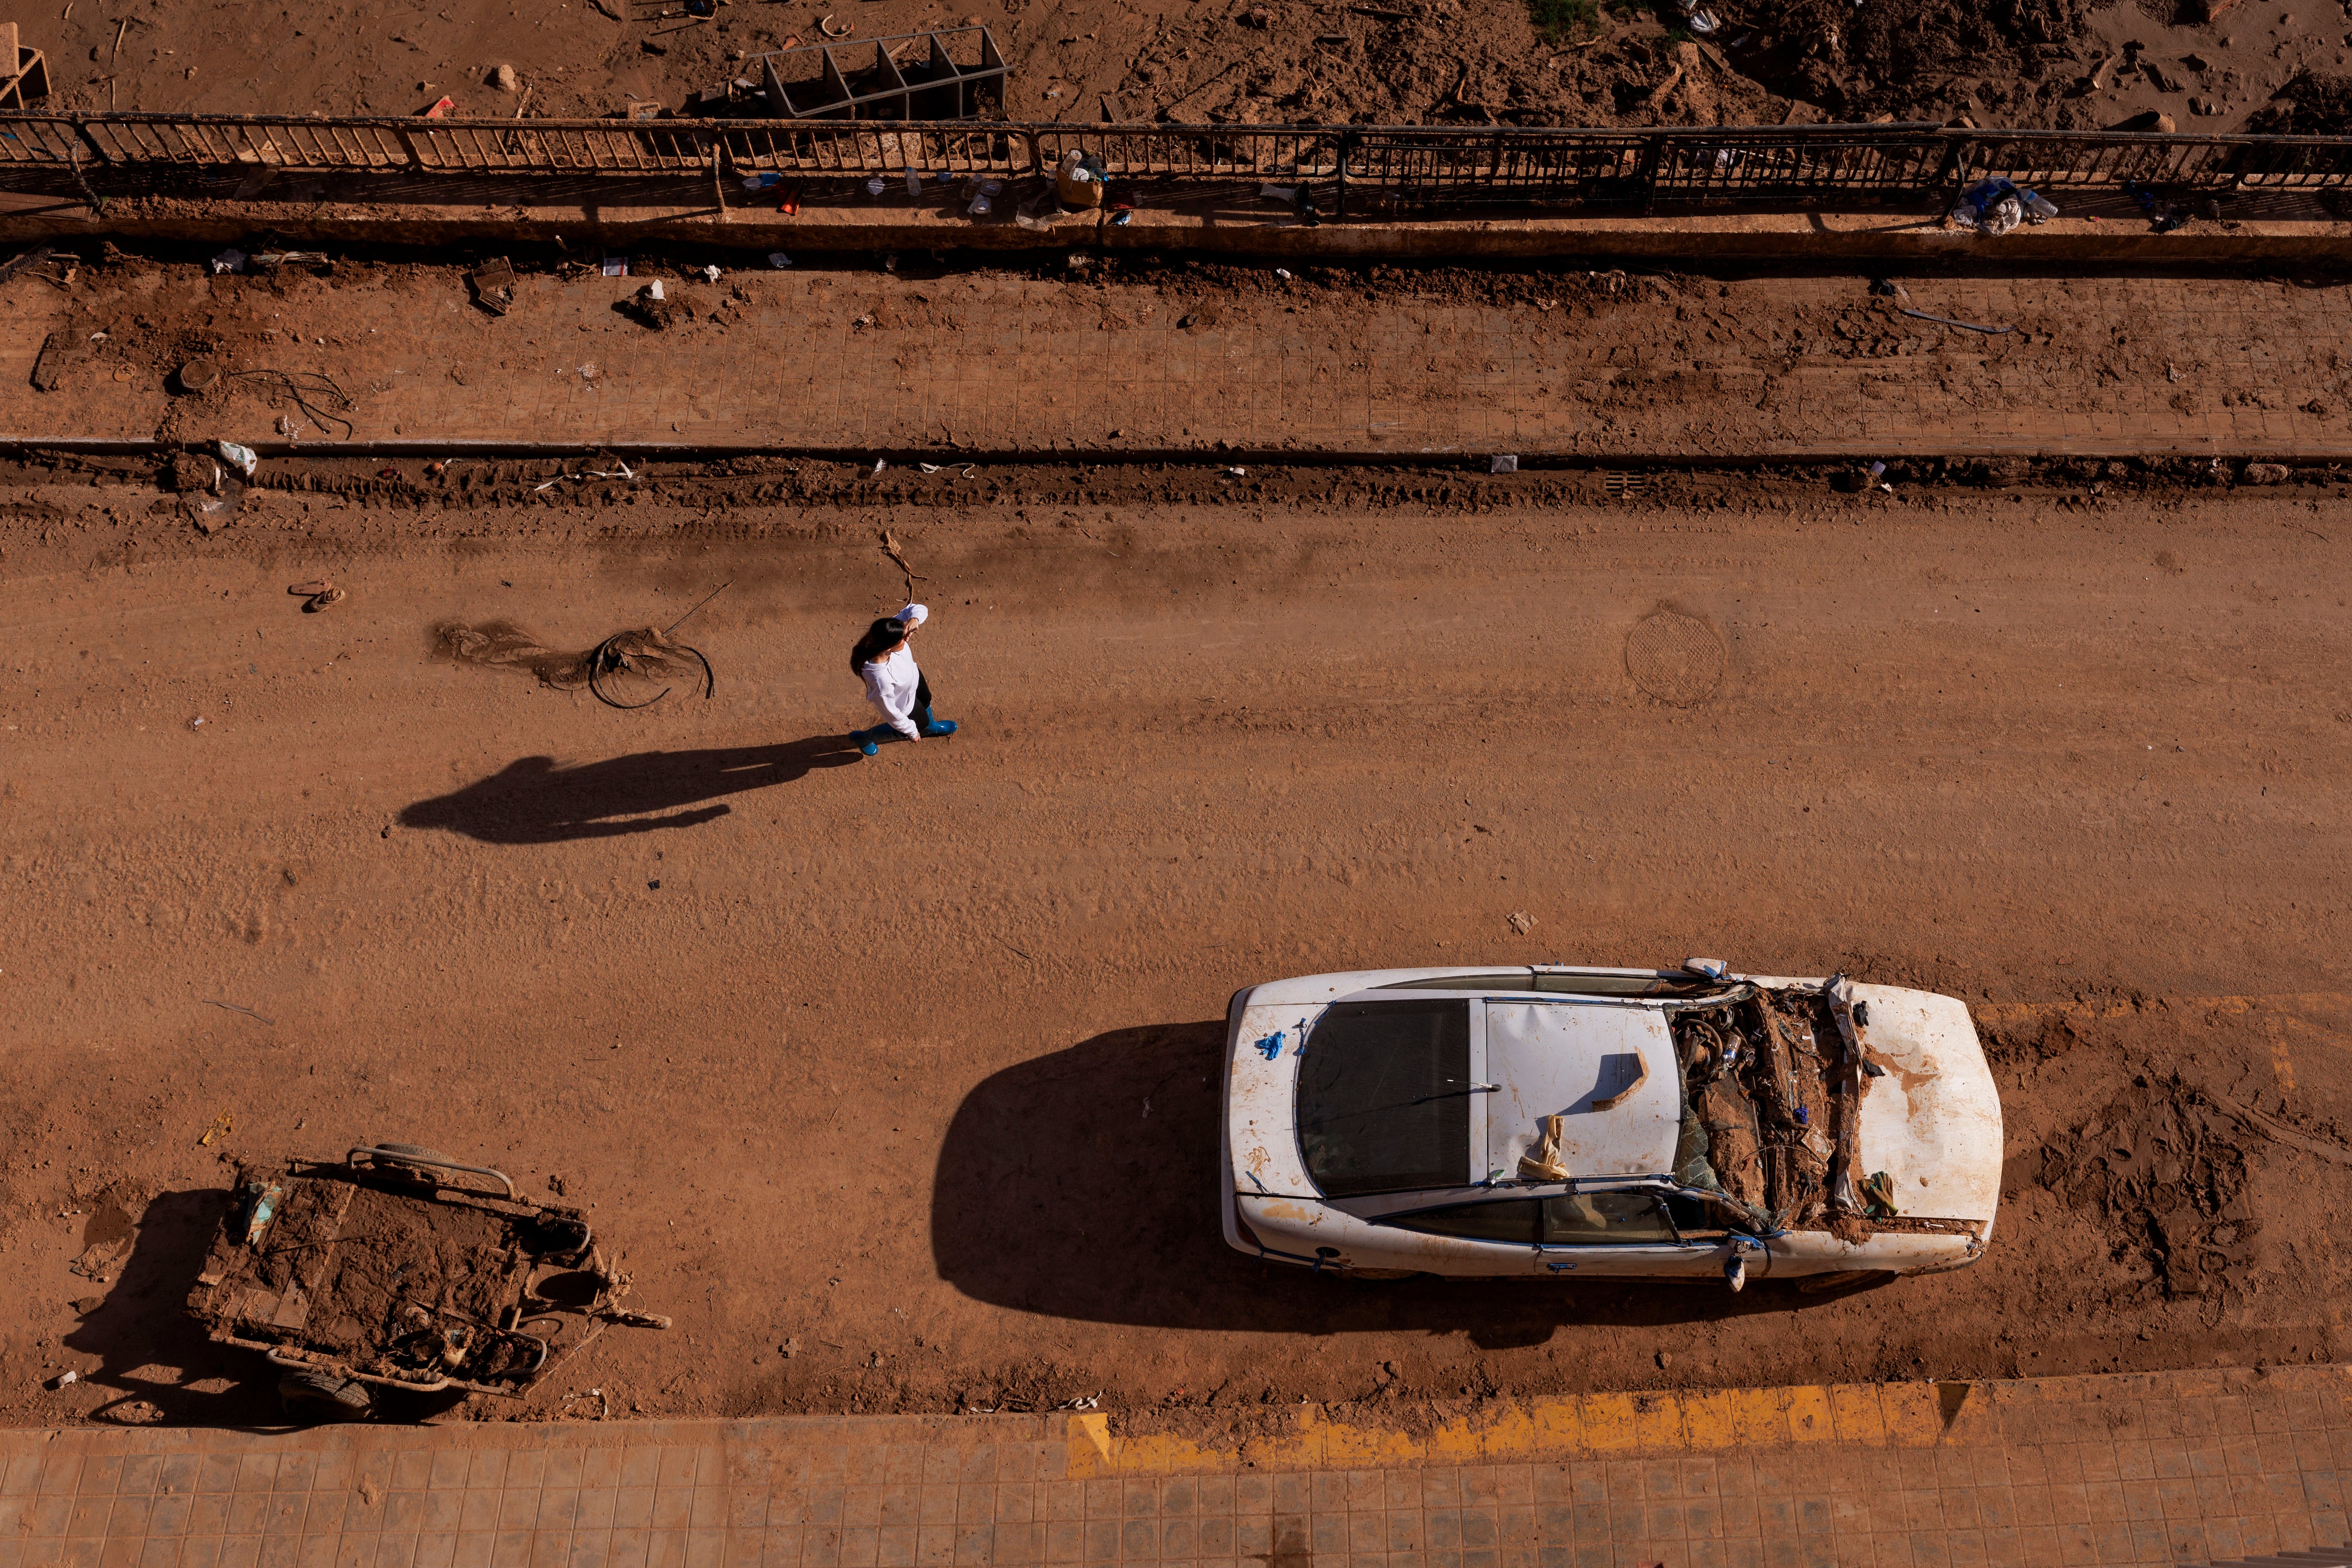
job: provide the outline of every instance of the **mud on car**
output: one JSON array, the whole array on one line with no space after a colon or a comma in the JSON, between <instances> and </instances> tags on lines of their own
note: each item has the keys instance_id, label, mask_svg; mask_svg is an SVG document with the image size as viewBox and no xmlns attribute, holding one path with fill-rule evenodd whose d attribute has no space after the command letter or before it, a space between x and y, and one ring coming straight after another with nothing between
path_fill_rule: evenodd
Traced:
<instances>
[{"instance_id":1,"label":"mud on car","mask_svg":"<svg viewBox=\"0 0 2352 1568\"><path fill-rule=\"evenodd\" d=\"M1965 1267L1990 1242L2000 1187L2002 1111L1967 1007L1951 996L1848 981L1734 975L1721 961L1694 959L1674 970L1543 966L1406 969L1304 976L1244 988L1229 1005L1222 1184L1224 1238L1238 1250L1271 1260L1373 1279L1413 1275L1559 1278L1789 1279L1812 1292Z\"/></svg>"}]
</instances>

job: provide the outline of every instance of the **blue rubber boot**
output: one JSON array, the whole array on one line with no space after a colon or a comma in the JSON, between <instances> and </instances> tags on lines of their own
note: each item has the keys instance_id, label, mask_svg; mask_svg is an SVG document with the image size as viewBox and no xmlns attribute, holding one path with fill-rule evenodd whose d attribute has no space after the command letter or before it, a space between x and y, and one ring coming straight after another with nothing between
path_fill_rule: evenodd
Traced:
<instances>
[{"instance_id":1,"label":"blue rubber boot","mask_svg":"<svg viewBox=\"0 0 2352 1568\"><path fill-rule=\"evenodd\" d=\"M934 720L928 720L919 727L922 738L938 738L952 735L960 727L956 721Z\"/></svg>"}]
</instances>

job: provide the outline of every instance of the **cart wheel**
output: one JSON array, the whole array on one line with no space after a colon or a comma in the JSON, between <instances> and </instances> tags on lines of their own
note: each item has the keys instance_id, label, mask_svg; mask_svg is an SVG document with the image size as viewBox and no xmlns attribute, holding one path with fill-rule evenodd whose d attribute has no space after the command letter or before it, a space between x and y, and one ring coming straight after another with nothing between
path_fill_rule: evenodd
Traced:
<instances>
[{"instance_id":1,"label":"cart wheel","mask_svg":"<svg viewBox=\"0 0 2352 1568\"><path fill-rule=\"evenodd\" d=\"M1850 1273L1837 1272L1809 1276L1795 1281L1798 1293L1818 1297L1842 1295L1871 1289L1894 1281L1898 1276L1891 1270L1872 1270Z\"/></svg>"},{"instance_id":2,"label":"cart wheel","mask_svg":"<svg viewBox=\"0 0 2352 1568\"><path fill-rule=\"evenodd\" d=\"M307 1423L362 1420L369 1416L373 1405L372 1390L365 1383L316 1371L289 1371L282 1373L278 1385L282 1406L289 1418Z\"/></svg>"}]
</instances>

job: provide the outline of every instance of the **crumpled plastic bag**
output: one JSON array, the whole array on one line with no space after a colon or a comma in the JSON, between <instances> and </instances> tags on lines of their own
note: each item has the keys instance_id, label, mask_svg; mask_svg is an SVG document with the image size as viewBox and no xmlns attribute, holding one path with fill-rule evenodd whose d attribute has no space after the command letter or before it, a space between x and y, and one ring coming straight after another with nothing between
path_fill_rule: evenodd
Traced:
<instances>
[{"instance_id":1,"label":"crumpled plastic bag","mask_svg":"<svg viewBox=\"0 0 2352 1568\"><path fill-rule=\"evenodd\" d=\"M1564 1138L1564 1116L1553 1115L1538 1119L1539 1136L1537 1145L1520 1158L1517 1170L1518 1179L1524 1181L1556 1183L1571 1179L1573 1173L1566 1167L1561 1145Z\"/></svg>"},{"instance_id":2,"label":"crumpled plastic bag","mask_svg":"<svg viewBox=\"0 0 2352 1568\"><path fill-rule=\"evenodd\" d=\"M257 454L250 447L238 444L223 440L215 443L219 456L249 479L257 467Z\"/></svg>"},{"instance_id":3,"label":"crumpled plastic bag","mask_svg":"<svg viewBox=\"0 0 2352 1568\"><path fill-rule=\"evenodd\" d=\"M2021 222L2039 224L2058 215L2055 205L2032 190L2017 186L2004 177L1984 181L1964 192L1948 214L1950 223L1976 228L1981 234L1995 237L2011 232Z\"/></svg>"}]
</instances>

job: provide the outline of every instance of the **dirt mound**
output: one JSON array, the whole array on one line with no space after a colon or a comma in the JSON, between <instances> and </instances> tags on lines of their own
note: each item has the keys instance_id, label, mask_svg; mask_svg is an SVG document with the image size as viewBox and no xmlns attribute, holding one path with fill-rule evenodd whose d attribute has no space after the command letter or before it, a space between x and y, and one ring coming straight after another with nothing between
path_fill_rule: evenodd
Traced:
<instances>
[{"instance_id":1,"label":"dirt mound","mask_svg":"<svg viewBox=\"0 0 2352 1568\"><path fill-rule=\"evenodd\" d=\"M2174 1076L2159 1079L2142 1075L2098 1111L2042 1147L2039 1183L2074 1211L2096 1214L2116 1261L2135 1258L2152 1268L2168 1297L2202 1296L2226 1272L2260 1268L2262 1219L2245 1200L2249 1171L2238 1118Z\"/></svg>"},{"instance_id":2,"label":"dirt mound","mask_svg":"<svg viewBox=\"0 0 2352 1568\"><path fill-rule=\"evenodd\" d=\"M1432 5L1362 5L1313 13L1255 4L1193 16L1160 29L1134 57L1106 106L1124 119L1239 124L1317 122L1614 125L1619 123L1769 124L1788 117L1786 101L1703 55L1690 40L1662 33L1615 37L1596 46L1561 49L1517 5L1468 12L1451 0Z\"/></svg>"},{"instance_id":3,"label":"dirt mound","mask_svg":"<svg viewBox=\"0 0 2352 1568\"><path fill-rule=\"evenodd\" d=\"M2336 136L2352 133L2352 76L2304 71L2294 77L2272 101L2250 116L2245 129L2252 133Z\"/></svg>"},{"instance_id":4,"label":"dirt mound","mask_svg":"<svg viewBox=\"0 0 2352 1568\"><path fill-rule=\"evenodd\" d=\"M431 633L431 650L436 656L452 662L493 668L511 667L530 670L544 683L563 689L575 689L586 683L585 656L560 651L545 646L530 632L510 620L496 619L471 626L453 621L436 625Z\"/></svg>"},{"instance_id":5,"label":"dirt mound","mask_svg":"<svg viewBox=\"0 0 2352 1568\"><path fill-rule=\"evenodd\" d=\"M1843 0L1736 0L1717 8L1734 66L1773 91L1811 102L1835 118L1860 119L1888 112L1898 118L1944 118L1966 105L2008 110L2006 117L2022 123L2035 122L2030 108L2055 92L2066 74L2045 81L2054 67L2073 60L2085 32L2089 6L2081 0L1875 0L1858 10Z\"/></svg>"}]
</instances>

